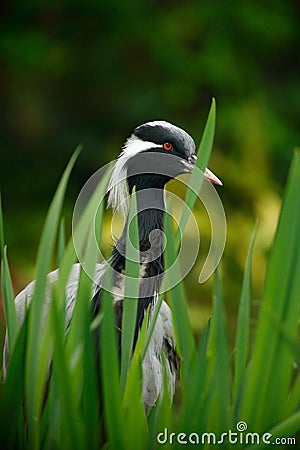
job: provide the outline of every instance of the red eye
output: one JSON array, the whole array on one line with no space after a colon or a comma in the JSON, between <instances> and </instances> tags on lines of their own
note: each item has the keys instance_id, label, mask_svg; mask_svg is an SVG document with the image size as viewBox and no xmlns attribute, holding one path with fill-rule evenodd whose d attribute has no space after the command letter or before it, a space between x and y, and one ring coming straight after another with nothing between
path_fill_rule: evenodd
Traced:
<instances>
[{"instance_id":1,"label":"red eye","mask_svg":"<svg viewBox=\"0 0 300 450\"><path fill-rule=\"evenodd\" d=\"M172 150L173 149L173 145L169 142L165 142L163 145L164 149L168 151Z\"/></svg>"}]
</instances>

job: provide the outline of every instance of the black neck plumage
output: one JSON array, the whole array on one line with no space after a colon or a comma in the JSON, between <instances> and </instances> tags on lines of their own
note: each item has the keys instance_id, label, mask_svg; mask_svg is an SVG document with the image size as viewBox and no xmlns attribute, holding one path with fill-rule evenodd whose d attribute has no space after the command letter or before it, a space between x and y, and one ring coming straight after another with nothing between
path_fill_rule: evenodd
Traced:
<instances>
[{"instance_id":1,"label":"black neck plumage","mask_svg":"<svg viewBox=\"0 0 300 450\"><path fill-rule=\"evenodd\" d=\"M160 287L164 270L163 253L163 225L165 208L164 193L164 188L142 188L137 186L136 193L138 217L139 240L140 260L141 273L140 284L140 293L138 301L138 306L136 324L136 329L134 343L135 343L146 311L149 305L153 305L157 297ZM126 240L128 224L128 219L127 219L123 232L112 251L110 263L113 270L113 286L119 286L122 282L122 277L125 273L126 251ZM116 318L117 330L122 330L122 322L123 302L121 298L120 301L114 301ZM92 298L92 313L94 317L99 313L101 298L101 287ZM119 334L119 344L120 342L120 332Z\"/></svg>"}]
</instances>

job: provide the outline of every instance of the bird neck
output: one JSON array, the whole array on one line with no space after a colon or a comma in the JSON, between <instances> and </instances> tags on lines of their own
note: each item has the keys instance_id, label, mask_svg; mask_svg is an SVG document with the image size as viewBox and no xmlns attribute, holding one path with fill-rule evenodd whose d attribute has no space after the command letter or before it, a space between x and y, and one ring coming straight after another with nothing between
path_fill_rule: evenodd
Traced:
<instances>
[{"instance_id":1,"label":"bird neck","mask_svg":"<svg viewBox=\"0 0 300 450\"><path fill-rule=\"evenodd\" d=\"M139 241L140 251L145 252L144 254L154 251L157 256L162 257L163 241L162 233L163 227L165 207L164 193L164 189L151 188L147 189L136 189L137 211L138 219ZM115 250L124 255L126 254L125 247L126 249L126 240L128 225L128 218L127 218L122 235L116 244Z\"/></svg>"},{"instance_id":2,"label":"bird neck","mask_svg":"<svg viewBox=\"0 0 300 450\"><path fill-rule=\"evenodd\" d=\"M149 239L149 234L155 230L163 230L163 220L165 209L164 189L165 185L170 179L168 176L154 173L143 173L143 176L137 175L128 175L128 184L130 195L132 195L133 189L135 186L136 192L137 207L138 217L139 239L141 242ZM125 233L125 238L126 236L128 223L126 222L123 234Z\"/></svg>"},{"instance_id":3,"label":"bird neck","mask_svg":"<svg viewBox=\"0 0 300 450\"><path fill-rule=\"evenodd\" d=\"M149 235L155 230L163 230L163 222L165 209L164 190L156 188L150 188L148 189L137 189L136 194L138 217L139 240L141 242L149 239Z\"/></svg>"},{"instance_id":4,"label":"bird neck","mask_svg":"<svg viewBox=\"0 0 300 450\"><path fill-rule=\"evenodd\" d=\"M139 240L140 260L140 276L139 299L138 303L134 341L135 346L145 313L150 304L154 304L161 286L164 269L163 254L164 242L162 234L164 213L165 209L164 193L164 189L137 189L136 193L138 217ZM126 261L126 243L128 224L128 218L122 234L112 251L111 265L114 270L113 277L113 286L117 286L117 290L124 285L123 277L124 277ZM122 302L117 303L116 315L117 317L117 327L120 331L122 327L122 322L123 306ZM119 344L121 348L121 338L119 332ZM121 291L123 296L125 291Z\"/></svg>"}]
</instances>

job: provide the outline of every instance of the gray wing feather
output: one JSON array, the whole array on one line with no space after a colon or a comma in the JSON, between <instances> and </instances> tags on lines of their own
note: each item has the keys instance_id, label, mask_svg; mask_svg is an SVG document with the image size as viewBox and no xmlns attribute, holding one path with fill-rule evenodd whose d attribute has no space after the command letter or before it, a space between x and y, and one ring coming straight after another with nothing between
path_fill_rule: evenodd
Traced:
<instances>
[{"instance_id":1,"label":"gray wing feather","mask_svg":"<svg viewBox=\"0 0 300 450\"><path fill-rule=\"evenodd\" d=\"M163 359L165 355L167 363L166 366L170 397L172 398L175 390L176 379L176 375L178 368L178 359L175 348L172 321L171 312L169 307L166 302L163 302L161 307L149 346L142 365L143 377L143 399L147 414L156 402L163 386ZM70 322L73 312L78 289L80 270L80 264L73 265L66 288L66 325ZM23 323L25 311L31 302L34 292L35 280L27 285L27 287L17 295L15 301L18 320L20 325ZM48 274L45 303L42 321L46 318L51 300L51 294L54 284L58 281L59 275L58 269ZM94 288L94 295L100 284L104 274L105 268L105 264L98 264L96 270ZM9 359L9 352L7 335L6 331L3 359L3 377L5 380Z\"/></svg>"},{"instance_id":2,"label":"gray wing feather","mask_svg":"<svg viewBox=\"0 0 300 450\"><path fill-rule=\"evenodd\" d=\"M155 404L163 388L163 359L165 355L167 363L166 367L170 399L172 399L174 394L176 384L176 380L178 365L173 364L169 351L166 351L165 342L167 341L170 347L172 355L176 355L175 359L179 362L175 347L171 312L169 307L165 301L163 301L161 307L149 346L143 362L143 398L147 414Z\"/></svg>"},{"instance_id":3,"label":"gray wing feather","mask_svg":"<svg viewBox=\"0 0 300 450\"><path fill-rule=\"evenodd\" d=\"M73 312L78 288L80 272L80 264L78 263L73 265L70 274L66 288L66 325L70 322ZM23 323L26 309L30 304L33 297L35 285L35 281L32 281L15 297L15 303L18 321L20 325ZM47 275L47 281L45 302L42 321L45 321L49 308L52 296L52 291L54 284L58 281L59 275L59 269L56 269ZM6 331L3 355L3 377L5 380L9 359L9 353L7 333ZM105 268L105 264L97 264L96 268L94 288L95 292L101 282Z\"/></svg>"}]
</instances>

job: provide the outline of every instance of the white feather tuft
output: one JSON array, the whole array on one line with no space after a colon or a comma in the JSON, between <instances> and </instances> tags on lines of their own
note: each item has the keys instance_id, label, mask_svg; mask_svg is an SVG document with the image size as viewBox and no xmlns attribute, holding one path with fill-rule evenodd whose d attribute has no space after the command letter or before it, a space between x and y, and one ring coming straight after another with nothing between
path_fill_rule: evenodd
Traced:
<instances>
[{"instance_id":1,"label":"white feather tuft","mask_svg":"<svg viewBox=\"0 0 300 450\"><path fill-rule=\"evenodd\" d=\"M108 203L107 207L111 207L119 212L124 217L126 217L128 212L128 201L129 193L127 183L127 164L130 158L141 152L148 150L155 147L160 147L160 145L148 141L144 141L133 135L131 135L125 143L121 153L116 162L108 185L107 191L109 192Z\"/></svg>"}]
</instances>

